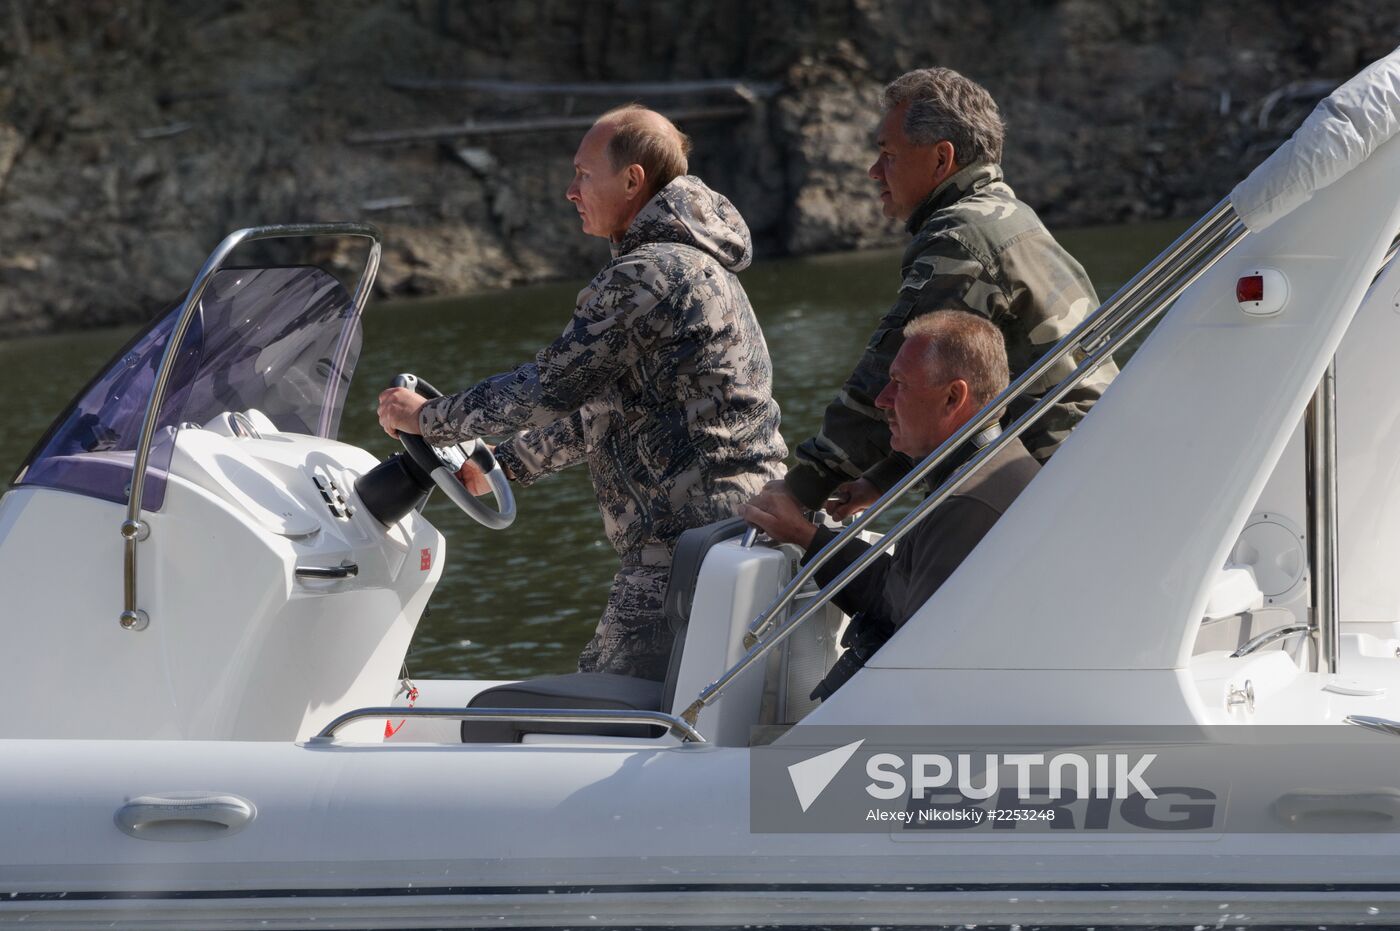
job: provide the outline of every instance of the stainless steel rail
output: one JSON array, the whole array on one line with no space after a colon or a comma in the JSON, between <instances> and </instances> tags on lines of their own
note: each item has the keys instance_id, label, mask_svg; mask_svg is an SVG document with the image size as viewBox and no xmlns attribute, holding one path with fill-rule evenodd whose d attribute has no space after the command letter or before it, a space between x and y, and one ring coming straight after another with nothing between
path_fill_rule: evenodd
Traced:
<instances>
[{"instance_id":1,"label":"stainless steel rail","mask_svg":"<svg viewBox=\"0 0 1400 931\"><path fill-rule=\"evenodd\" d=\"M1308 625L1288 625L1255 636L1230 655L1234 658L1240 658L1274 642L1299 633L1308 633L1314 640L1312 670L1337 673L1340 654L1339 544L1336 433L1336 357L1327 366L1304 417L1307 514L1307 533L1311 571L1310 589L1313 612ZM1400 251L1400 235L1392 241L1371 283L1373 287Z\"/></svg>"},{"instance_id":2,"label":"stainless steel rail","mask_svg":"<svg viewBox=\"0 0 1400 931\"><path fill-rule=\"evenodd\" d=\"M1251 654L1264 646L1297 634L1309 632L1313 629L1305 625L1287 625L1263 633L1246 642L1231 654L1231 658L1241 658Z\"/></svg>"},{"instance_id":3,"label":"stainless steel rail","mask_svg":"<svg viewBox=\"0 0 1400 931\"><path fill-rule=\"evenodd\" d=\"M1372 285L1378 279L1385 270L1400 252L1400 235L1396 235L1381 263L1380 268L1373 279Z\"/></svg>"},{"instance_id":4,"label":"stainless steel rail","mask_svg":"<svg viewBox=\"0 0 1400 931\"><path fill-rule=\"evenodd\" d=\"M1009 402L1027 394L1046 372L1088 341L1100 349L1106 334L1139 307L1170 289L1175 281L1193 262L1234 229L1238 221L1227 197L1203 217L1105 303L1070 332L963 427L829 543L789 582L777 599L751 625L744 641L746 648L755 645L800 588L851 539L865 529L909 489L915 486L966 440L999 420L999 413Z\"/></svg>"},{"instance_id":5,"label":"stainless steel rail","mask_svg":"<svg viewBox=\"0 0 1400 931\"><path fill-rule=\"evenodd\" d=\"M337 730L352 721L369 718L421 718L496 721L512 721L536 723L607 724L639 724L663 727L686 743L705 744L705 738L691 725L673 715L657 711L546 709L409 708L386 706L362 708L341 714L322 729L311 741L318 742L330 741Z\"/></svg>"},{"instance_id":6,"label":"stainless steel rail","mask_svg":"<svg viewBox=\"0 0 1400 931\"><path fill-rule=\"evenodd\" d=\"M826 605L847 584L957 490L978 468L1036 421L1042 413L1103 363L1115 349L1157 317L1184 291L1248 234L1227 199L1219 204L1095 312L1078 325L986 407L932 453L817 554L787 585L777 600L754 621L745 639L746 655L702 691L680 717L694 725L701 710L765 654ZM773 635L762 642L758 640L823 564L908 490L915 487L967 440L999 420L998 414L1008 403L1024 395L1050 367L1080 348L1086 340L1094 344L1073 372L1048 391L995 440L977 452L885 534L879 545L867 549L824 588L822 594L797 614L786 619Z\"/></svg>"},{"instance_id":7,"label":"stainless steel rail","mask_svg":"<svg viewBox=\"0 0 1400 931\"><path fill-rule=\"evenodd\" d=\"M179 351L208 283L237 247L247 242L270 239L321 236L346 236L370 239L370 252L352 303L352 315L357 316L362 310L377 271L381 246L380 232L372 225L356 223L278 225L248 228L233 232L215 248L199 271L182 305L161 357L136 448L126 516L120 529L124 542L124 605L118 621L125 630L139 631L149 627L149 616L138 607L137 574L137 544L149 537L149 526L140 520L146 473L157 422ZM342 363L349 350L348 337L343 332L336 360ZM323 406L321 423L329 423L328 406Z\"/></svg>"},{"instance_id":8,"label":"stainless steel rail","mask_svg":"<svg viewBox=\"0 0 1400 931\"><path fill-rule=\"evenodd\" d=\"M318 421L317 432L319 436L330 436L334 411L342 404L349 385L348 380L341 378L354 341L354 327L348 325L342 328L341 336L332 360L332 372L338 379L331 384ZM376 278L381 256L382 246L377 228L366 224L366 229L372 232L366 263L352 300L347 323L361 316L373 284Z\"/></svg>"},{"instance_id":9,"label":"stainless steel rail","mask_svg":"<svg viewBox=\"0 0 1400 931\"><path fill-rule=\"evenodd\" d=\"M1338 509L1336 426L1336 365L1334 357L1328 364L1305 415L1305 448L1307 483L1307 517L1311 571L1312 613L1309 626L1315 639L1314 671L1337 673L1340 648L1339 624Z\"/></svg>"}]
</instances>

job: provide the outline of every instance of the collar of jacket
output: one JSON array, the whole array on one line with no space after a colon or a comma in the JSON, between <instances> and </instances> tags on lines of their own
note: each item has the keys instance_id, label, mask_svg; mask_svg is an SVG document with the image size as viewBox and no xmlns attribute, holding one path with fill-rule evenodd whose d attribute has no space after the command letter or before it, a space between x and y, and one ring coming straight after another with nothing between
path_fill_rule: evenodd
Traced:
<instances>
[{"instance_id":1,"label":"collar of jacket","mask_svg":"<svg viewBox=\"0 0 1400 931\"><path fill-rule=\"evenodd\" d=\"M695 176L685 175L675 178L654 195L635 216L620 241L610 243L613 260L652 243L671 243L699 250L729 271L737 273L748 266L752 258L752 242L750 232L742 217L727 198L711 189Z\"/></svg>"},{"instance_id":2,"label":"collar of jacket","mask_svg":"<svg viewBox=\"0 0 1400 931\"><path fill-rule=\"evenodd\" d=\"M924 479L925 493L930 494L938 488L954 471L965 463L981 449L989 445L998 438L1003 431L999 423L994 424L966 440L952 453L948 459Z\"/></svg>"},{"instance_id":3,"label":"collar of jacket","mask_svg":"<svg viewBox=\"0 0 1400 931\"><path fill-rule=\"evenodd\" d=\"M975 163L961 169L936 187L911 215L906 225L908 232L912 235L916 234L934 213L980 190L989 184L1003 180L1001 165L992 163Z\"/></svg>"},{"instance_id":4,"label":"collar of jacket","mask_svg":"<svg viewBox=\"0 0 1400 931\"><path fill-rule=\"evenodd\" d=\"M670 209L669 198L679 188L678 181L683 181L684 177L673 180L659 190L642 206L634 217L620 240L609 240L611 256L614 260L633 251L653 239L658 224L668 226L673 219Z\"/></svg>"}]
</instances>

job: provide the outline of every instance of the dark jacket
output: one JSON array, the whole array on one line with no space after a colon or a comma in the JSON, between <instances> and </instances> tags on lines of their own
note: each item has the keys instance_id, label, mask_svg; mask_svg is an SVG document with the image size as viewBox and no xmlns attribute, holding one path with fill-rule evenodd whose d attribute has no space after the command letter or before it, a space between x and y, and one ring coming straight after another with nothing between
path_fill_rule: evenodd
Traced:
<instances>
[{"instance_id":1,"label":"dark jacket","mask_svg":"<svg viewBox=\"0 0 1400 931\"><path fill-rule=\"evenodd\" d=\"M853 654L835 672L838 679L819 698L831 693L920 608L957 569L1041 468L1018 438L1008 443L896 545L894 553L882 556L853 580L833 600L852 620L843 643ZM816 573L823 587L870 547L860 540L851 540ZM928 485L934 489L976 451L970 442L930 477ZM835 531L821 527L803 556L804 565L836 535Z\"/></svg>"},{"instance_id":2,"label":"dark jacket","mask_svg":"<svg viewBox=\"0 0 1400 931\"><path fill-rule=\"evenodd\" d=\"M888 380L889 367L903 342L902 329L912 319L935 310L962 310L979 314L995 323L1004 335L1011 375L1015 379L1099 305L1096 295L1082 267L1057 242L1030 207L1017 199L996 164L974 164L958 172L933 191L907 223L913 239L903 255L900 290L838 397L828 406L820 433L796 448L797 465L785 477L790 490L808 507L817 509L838 484L864 475L884 492L911 468L910 459L890 450L888 427L873 402ZM1023 435L1034 457L1043 463L1097 399L1117 371L1111 360L1068 394ZM1033 387L1033 398L1041 395L1071 371L1076 360L1066 358ZM1034 398L1010 407L1012 418L1026 410Z\"/></svg>"}]
</instances>

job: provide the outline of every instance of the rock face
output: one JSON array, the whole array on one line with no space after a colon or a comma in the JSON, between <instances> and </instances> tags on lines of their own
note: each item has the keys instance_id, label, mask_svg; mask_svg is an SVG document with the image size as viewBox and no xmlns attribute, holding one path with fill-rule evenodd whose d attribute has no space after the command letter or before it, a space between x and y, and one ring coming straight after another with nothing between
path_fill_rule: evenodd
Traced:
<instances>
[{"instance_id":1,"label":"rock face","mask_svg":"<svg viewBox=\"0 0 1400 931\"><path fill-rule=\"evenodd\" d=\"M999 101L1008 124L1007 178L1052 226L1195 215L1213 203L1282 139L1329 88L1388 51L1400 29L1400 5L1342 0L1321 7L1250 0L1235 4L1116 0L931 4L922 0L618 0L457 3L446 0L243 0L211 5L188 0L11 0L0 7L0 336L145 319L177 297L220 236L241 225L360 218L381 226L387 244L378 287L381 295L446 294L591 273L607 255L603 243L580 236L574 211L563 199L579 129L487 136L464 133L390 145L355 144L362 134L476 122L587 116L634 98L668 112L743 105L738 117L682 122L696 142L691 169L731 196L750 222L760 256L856 248L898 241L902 231L881 217L866 176L881 84L908 69L935 64L953 67L983 83ZM554 88L529 94L461 87L463 77L538 82L743 80L745 93L591 95ZM268 248L250 257L322 262L349 271L361 260L353 247L335 243Z\"/></svg>"}]
</instances>

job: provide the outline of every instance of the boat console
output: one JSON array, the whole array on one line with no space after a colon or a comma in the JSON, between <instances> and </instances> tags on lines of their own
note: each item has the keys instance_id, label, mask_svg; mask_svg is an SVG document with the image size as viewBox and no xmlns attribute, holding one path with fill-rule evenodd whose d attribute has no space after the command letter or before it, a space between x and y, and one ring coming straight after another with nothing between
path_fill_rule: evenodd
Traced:
<instances>
[{"instance_id":1,"label":"boat console","mask_svg":"<svg viewBox=\"0 0 1400 931\"><path fill-rule=\"evenodd\" d=\"M350 297L337 281L319 268L222 269L211 277L176 362L149 453L136 572L124 579L123 530L144 411L177 311L170 311L137 336L76 399L32 453L0 504L0 589L6 592L12 619L0 665L0 688L21 715L7 716L0 729L6 737L294 739L307 736L343 710L389 701L412 633L442 569L444 538L410 506L382 523L355 492L356 483L382 466L370 453L332 438L360 336ZM134 624L123 613L124 586L135 591ZM399 496L421 501L422 484Z\"/></svg>"}]
</instances>

